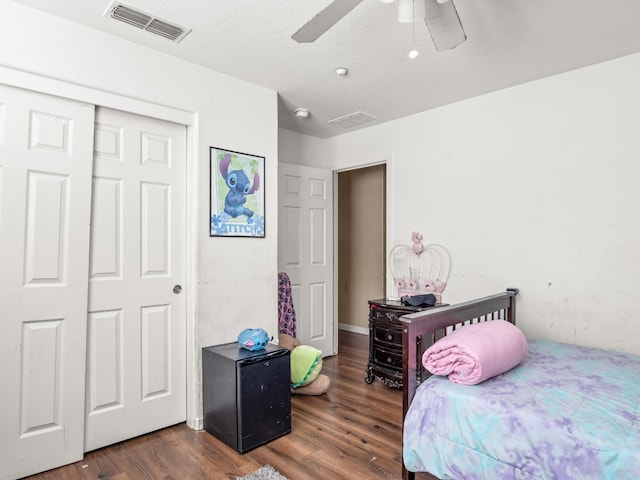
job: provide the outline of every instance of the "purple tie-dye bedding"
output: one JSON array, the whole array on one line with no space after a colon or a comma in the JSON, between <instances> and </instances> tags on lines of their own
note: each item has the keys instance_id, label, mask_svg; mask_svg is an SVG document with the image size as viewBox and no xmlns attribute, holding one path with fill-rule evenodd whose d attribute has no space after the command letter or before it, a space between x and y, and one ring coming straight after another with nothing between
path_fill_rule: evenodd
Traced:
<instances>
[{"instance_id":1,"label":"purple tie-dye bedding","mask_svg":"<svg viewBox=\"0 0 640 480\"><path fill-rule=\"evenodd\" d=\"M432 376L419 387L405 419L403 457L408 471L429 472L442 479L480 480L517 479L635 480L640 478L640 357L608 351L541 340L529 340L529 356L520 366L477 385L463 385L450 382L446 377Z\"/></svg>"}]
</instances>

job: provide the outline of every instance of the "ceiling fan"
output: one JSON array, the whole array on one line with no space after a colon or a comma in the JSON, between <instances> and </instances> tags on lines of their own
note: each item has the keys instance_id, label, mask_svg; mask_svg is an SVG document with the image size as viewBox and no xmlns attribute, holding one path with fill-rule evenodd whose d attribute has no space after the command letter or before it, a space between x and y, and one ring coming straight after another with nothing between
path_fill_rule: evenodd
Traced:
<instances>
[{"instance_id":1,"label":"ceiling fan","mask_svg":"<svg viewBox=\"0 0 640 480\"><path fill-rule=\"evenodd\" d=\"M452 0L398 0L398 21L411 21L423 18L433 40L436 50L452 49L466 40L466 35ZM299 43L311 43L317 39L364 0L335 0L317 14L308 22L292 35L292 39ZM406 17L406 12L410 12L409 20L401 19L402 15ZM395 0L379 0L383 3L391 3Z\"/></svg>"}]
</instances>

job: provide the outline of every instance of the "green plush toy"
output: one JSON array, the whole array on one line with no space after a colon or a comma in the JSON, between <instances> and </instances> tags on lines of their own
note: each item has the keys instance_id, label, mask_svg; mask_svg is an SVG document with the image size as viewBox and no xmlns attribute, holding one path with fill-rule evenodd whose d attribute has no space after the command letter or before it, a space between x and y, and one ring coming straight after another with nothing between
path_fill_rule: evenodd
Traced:
<instances>
[{"instance_id":1,"label":"green plush toy","mask_svg":"<svg viewBox=\"0 0 640 480\"><path fill-rule=\"evenodd\" d=\"M301 345L294 348L291 352L291 383L293 388L301 387L309 384L317 378L322 368L322 352L314 347L305 345Z\"/></svg>"}]
</instances>

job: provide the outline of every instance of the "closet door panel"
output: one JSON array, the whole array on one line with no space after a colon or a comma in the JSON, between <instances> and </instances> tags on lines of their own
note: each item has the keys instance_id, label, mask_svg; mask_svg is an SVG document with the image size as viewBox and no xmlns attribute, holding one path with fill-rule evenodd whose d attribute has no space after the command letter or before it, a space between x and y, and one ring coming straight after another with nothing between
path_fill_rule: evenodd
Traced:
<instances>
[{"instance_id":1,"label":"closet door panel","mask_svg":"<svg viewBox=\"0 0 640 480\"><path fill-rule=\"evenodd\" d=\"M186 127L172 123L98 107L96 115L93 207L91 241L91 263L89 287L89 322L87 414L85 450L92 450L186 420L186 314L185 293L173 286L184 285Z\"/></svg>"},{"instance_id":2,"label":"closet door panel","mask_svg":"<svg viewBox=\"0 0 640 480\"><path fill-rule=\"evenodd\" d=\"M90 279L97 279L120 278L122 274L122 180L118 179L95 176L93 182L92 231L92 244L90 262ZM100 204L100 208L95 207Z\"/></svg>"},{"instance_id":3,"label":"closet door panel","mask_svg":"<svg viewBox=\"0 0 640 480\"><path fill-rule=\"evenodd\" d=\"M2 270L0 277L0 355L3 391L0 401L0 478L17 478L79 460L83 457L87 290L94 106L0 85L0 263Z\"/></svg>"}]
</instances>

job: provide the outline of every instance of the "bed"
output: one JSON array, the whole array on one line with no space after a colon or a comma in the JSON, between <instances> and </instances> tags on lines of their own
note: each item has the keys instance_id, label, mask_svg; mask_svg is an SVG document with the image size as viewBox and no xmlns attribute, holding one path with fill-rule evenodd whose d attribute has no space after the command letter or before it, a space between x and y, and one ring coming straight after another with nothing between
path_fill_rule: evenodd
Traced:
<instances>
[{"instance_id":1,"label":"bed","mask_svg":"<svg viewBox=\"0 0 640 480\"><path fill-rule=\"evenodd\" d=\"M526 339L528 351L522 364L473 386L454 383L445 376L430 375L422 366L423 352L451 332L465 325L502 320L515 325L515 305L517 290L513 289L503 293L431 311L427 310L402 317L403 333L403 480L415 479L415 472L427 472L441 479L575 479L640 479L640 356L542 340Z\"/></svg>"}]
</instances>

